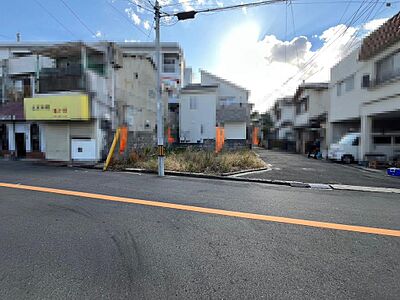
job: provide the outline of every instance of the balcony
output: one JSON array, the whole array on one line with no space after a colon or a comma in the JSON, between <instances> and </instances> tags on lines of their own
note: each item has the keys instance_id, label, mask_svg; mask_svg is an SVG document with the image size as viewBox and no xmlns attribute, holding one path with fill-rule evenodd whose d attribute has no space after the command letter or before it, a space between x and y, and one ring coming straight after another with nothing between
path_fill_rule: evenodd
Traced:
<instances>
[{"instance_id":1,"label":"balcony","mask_svg":"<svg viewBox=\"0 0 400 300\"><path fill-rule=\"evenodd\" d=\"M250 117L250 111L249 106L245 103L234 103L236 104L223 105L219 105L217 109L217 113L216 116L217 122L248 122Z\"/></svg>"},{"instance_id":2,"label":"balcony","mask_svg":"<svg viewBox=\"0 0 400 300\"><path fill-rule=\"evenodd\" d=\"M68 91L82 91L86 90L86 82L85 78L82 73L81 67L78 65L65 68L45 68L41 70L39 77L39 93L44 94L55 92Z\"/></svg>"}]
</instances>

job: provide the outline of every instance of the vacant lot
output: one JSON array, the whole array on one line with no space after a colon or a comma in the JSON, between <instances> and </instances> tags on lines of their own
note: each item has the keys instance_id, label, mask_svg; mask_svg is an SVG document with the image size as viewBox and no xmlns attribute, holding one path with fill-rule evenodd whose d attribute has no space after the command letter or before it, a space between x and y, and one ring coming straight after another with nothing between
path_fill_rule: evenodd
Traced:
<instances>
[{"instance_id":1,"label":"vacant lot","mask_svg":"<svg viewBox=\"0 0 400 300\"><path fill-rule=\"evenodd\" d=\"M224 152L217 154L211 151L187 149L185 150L169 151L166 155L165 166L166 170L175 171L214 174L218 174L265 167L266 165L253 151L247 150ZM150 170L157 170L157 154L152 151L145 151L141 153L132 152L128 160L115 160L111 168L118 169L129 167L140 168Z\"/></svg>"}]
</instances>

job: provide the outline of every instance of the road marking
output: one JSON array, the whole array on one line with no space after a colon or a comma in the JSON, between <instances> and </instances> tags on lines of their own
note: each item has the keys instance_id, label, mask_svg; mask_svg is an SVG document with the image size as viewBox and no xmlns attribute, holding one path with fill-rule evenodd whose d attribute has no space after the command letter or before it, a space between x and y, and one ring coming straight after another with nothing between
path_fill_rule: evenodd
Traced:
<instances>
[{"instance_id":1,"label":"road marking","mask_svg":"<svg viewBox=\"0 0 400 300\"><path fill-rule=\"evenodd\" d=\"M400 230L396 230L380 228L369 227L349 225L334 223L322 222L299 219L266 215L218 209L208 208L186 205L163 202L122 197L107 195L59 189L34 186L16 184L4 183L0 183L0 187L41 192L48 193L88 198L127 203L149 206L173 209L178 210L194 212L232 217L280 223L297 225L320 228L346 231L373 234L380 235L400 237Z\"/></svg>"}]
</instances>

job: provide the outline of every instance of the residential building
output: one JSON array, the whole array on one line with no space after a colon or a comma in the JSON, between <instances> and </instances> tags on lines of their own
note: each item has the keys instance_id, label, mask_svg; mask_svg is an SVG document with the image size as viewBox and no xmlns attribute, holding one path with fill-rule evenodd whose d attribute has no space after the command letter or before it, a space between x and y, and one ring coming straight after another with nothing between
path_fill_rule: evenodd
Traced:
<instances>
[{"instance_id":1,"label":"residential building","mask_svg":"<svg viewBox=\"0 0 400 300\"><path fill-rule=\"evenodd\" d=\"M0 82L1 101L0 114L0 151L7 155L15 155L25 157L43 157L56 160L98 160L104 158L112 139L113 133L118 125L127 124L129 131L128 146L152 146L155 142L156 118L156 67L154 63L154 54L155 48L153 43L122 43L118 44L105 42L84 44L78 43L55 44L51 43L23 43L0 44L1 71ZM179 108L177 101L179 91L183 84L184 65L183 52L177 43L162 43L162 60L161 75L163 90L162 98L166 117L169 105ZM87 105L82 102L88 103L87 116L58 116L56 121L47 116L35 116L32 120L32 112L26 109L24 115L24 97L26 102L57 101L78 104L79 108ZM91 144L91 155L77 155L73 150L78 139L86 145ZM52 143L47 134L53 139L55 135L50 132L62 122L64 134L56 134L69 143ZM178 133L178 109L174 112L175 122L173 127ZM23 143L14 140L25 138ZM16 152L16 146L24 149ZM51 150L56 146L64 149ZM74 131L75 126L84 126ZM86 150L78 145L80 151ZM25 117L27 111L29 116Z\"/></svg>"},{"instance_id":2,"label":"residential building","mask_svg":"<svg viewBox=\"0 0 400 300\"><path fill-rule=\"evenodd\" d=\"M251 143L250 138L250 116L252 105L248 101L250 92L246 89L235 84L227 80L212 74L204 70L200 70L201 80L201 85L217 85L216 124L219 126L224 127L225 137L225 144L229 145L230 143L234 148L236 144L244 146L248 143Z\"/></svg>"},{"instance_id":3,"label":"residential building","mask_svg":"<svg viewBox=\"0 0 400 300\"><path fill-rule=\"evenodd\" d=\"M185 84L185 77L188 84L191 77L190 69L185 72L185 61L183 51L178 43L172 42L161 42L161 77L163 97L165 104L164 110L166 118L165 119L166 126L169 128L170 136L173 140L178 141L179 133L179 110L178 97L180 90ZM118 46L125 55L142 55L151 57L154 62L155 60L155 45L151 42L129 42L125 43L118 43Z\"/></svg>"},{"instance_id":4,"label":"residential building","mask_svg":"<svg viewBox=\"0 0 400 300\"><path fill-rule=\"evenodd\" d=\"M326 127L329 104L329 83L302 83L297 89L293 97L293 100L295 112L293 125L295 131L296 151L300 153L306 153L312 145L312 144L318 140L320 141L320 145L323 155L326 155L328 147L326 141Z\"/></svg>"},{"instance_id":5,"label":"residential building","mask_svg":"<svg viewBox=\"0 0 400 300\"><path fill-rule=\"evenodd\" d=\"M203 70L201 70L201 84L189 84L182 88L179 100L179 113L180 143L187 143L209 144L216 139L216 127L224 127L225 147L230 148L246 147L251 141L250 113L252 106L248 102L249 91L228 81Z\"/></svg>"},{"instance_id":6,"label":"residential building","mask_svg":"<svg viewBox=\"0 0 400 300\"><path fill-rule=\"evenodd\" d=\"M106 155L108 148L108 141L112 135L112 129L116 127L115 118L115 95L113 94L115 81L115 68L120 67L116 53L117 49L110 43L101 43L89 46L79 42L62 44L37 50L37 54L54 59L54 68L42 68L38 75L38 92L31 98L24 98L24 107L26 122L36 121L44 132L42 144L46 159L64 161L76 160L81 161L99 161Z\"/></svg>"},{"instance_id":7,"label":"residential building","mask_svg":"<svg viewBox=\"0 0 400 300\"><path fill-rule=\"evenodd\" d=\"M36 84L35 78L37 73L41 68L54 66L51 59L37 55L32 52L32 44L28 43L5 43L0 45L0 155L4 155L8 156L12 153L22 157L42 157L41 151L40 136L43 134L36 123L25 123L23 101L24 97L31 97L35 94ZM36 44L36 48L42 46L42 44Z\"/></svg>"},{"instance_id":8,"label":"residential building","mask_svg":"<svg viewBox=\"0 0 400 300\"><path fill-rule=\"evenodd\" d=\"M293 126L295 111L295 107L293 101L293 97L285 97L283 98L277 99L270 113L274 123L274 127L275 139L283 141L294 141L294 131Z\"/></svg>"},{"instance_id":9,"label":"residential building","mask_svg":"<svg viewBox=\"0 0 400 300\"><path fill-rule=\"evenodd\" d=\"M119 124L127 124L129 132L154 132L156 127L156 115L157 111L156 98L156 67L151 57L142 55L130 54L123 54L122 63L122 67L117 70L115 75L116 87L116 104L120 113L119 118Z\"/></svg>"},{"instance_id":10,"label":"residential building","mask_svg":"<svg viewBox=\"0 0 400 300\"><path fill-rule=\"evenodd\" d=\"M360 132L359 160L366 160L366 154L384 154L389 159L399 155L400 151L400 65L400 17L400 13L398 13L379 28L373 32L363 40L360 48L354 51L331 69L331 89L330 94L331 98L329 118L330 126L328 137L330 143L336 142L346 133L350 131Z\"/></svg>"},{"instance_id":11,"label":"residential building","mask_svg":"<svg viewBox=\"0 0 400 300\"><path fill-rule=\"evenodd\" d=\"M179 101L180 109L179 119L180 135L180 143L199 143L212 144L216 136L216 127L217 93L218 85L210 85L192 84L182 88Z\"/></svg>"},{"instance_id":12,"label":"residential building","mask_svg":"<svg viewBox=\"0 0 400 300\"><path fill-rule=\"evenodd\" d=\"M115 57L116 50L111 43L100 43L89 46L81 42L60 44L32 44L0 45L3 54L9 54L6 58L7 72L2 73L2 78L5 83L6 97L3 97L0 109L0 115L2 131L2 154L23 157L45 158L51 160L66 161L75 160L96 161L105 156L107 149L107 141L112 129L115 114L113 88L114 69L118 66ZM18 67L19 73L30 81L24 78L22 91L15 88L12 82L14 74L10 73L13 64Z\"/></svg>"}]
</instances>

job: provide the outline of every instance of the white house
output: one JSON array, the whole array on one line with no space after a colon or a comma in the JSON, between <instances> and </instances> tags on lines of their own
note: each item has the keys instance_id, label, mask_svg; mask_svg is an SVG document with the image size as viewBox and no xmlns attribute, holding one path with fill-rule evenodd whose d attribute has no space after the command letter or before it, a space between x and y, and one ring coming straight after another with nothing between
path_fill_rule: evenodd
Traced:
<instances>
[{"instance_id":1,"label":"white house","mask_svg":"<svg viewBox=\"0 0 400 300\"><path fill-rule=\"evenodd\" d=\"M328 83L302 83L297 89L293 98L293 102L295 107L294 128L296 132L296 152L305 153L310 145L315 141L320 140L321 148L326 153L327 147L325 138L326 122L328 113L329 101L329 96Z\"/></svg>"},{"instance_id":2,"label":"white house","mask_svg":"<svg viewBox=\"0 0 400 300\"><path fill-rule=\"evenodd\" d=\"M248 90L233 83L203 70L200 70L201 76L201 85L218 85L217 92L216 122L219 126L223 126L225 131L225 142L228 143L245 145L247 140L250 122L250 114L252 106L248 101L250 92Z\"/></svg>"},{"instance_id":3,"label":"white house","mask_svg":"<svg viewBox=\"0 0 400 300\"><path fill-rule=\"evenodd\" d=\"M193 85L188 85L182 89L179 100L180 110L179 118L180 136L180 143L204 143L208 140L214 140L216 136L216 118L217 96L217 85L209 85L191 84Z\"/></svg>"},{"instance_id":4,"label":"white house","mask_svg":"<svg viewBox=\"0 0 400 300\"><path fill-rule=\"evenodd\" d=\"M367 153L385 154L388 159L400 154L400 30L400 13L398 13L379 28L363 40L361 47L339 62L331 71L330 107L329 120L330 124L328 138L330 143L334 143L345 133L351 131L359 131L361 135L359 151L359 160L364 160Z\"/></svg>"},{"instance_id":5,"label":"white house","mask_svg":"<svg viewBox=\"0 0 400 300\"><path fill-rule=\"evenodd\" d=\"M279 140L294 141L294 135L293 124L294 120L295 108L293 101L293 97L285 97L283 98L277 99L271 111L271 115L274 125L275 138Z\"/></svg>"}]
</instances>

